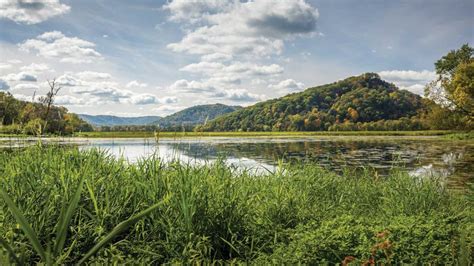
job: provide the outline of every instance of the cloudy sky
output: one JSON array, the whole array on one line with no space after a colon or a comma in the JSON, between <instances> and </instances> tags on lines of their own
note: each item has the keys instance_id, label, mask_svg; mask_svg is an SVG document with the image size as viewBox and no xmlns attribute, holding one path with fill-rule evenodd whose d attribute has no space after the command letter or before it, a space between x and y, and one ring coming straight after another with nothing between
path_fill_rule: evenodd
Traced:
<instances>
[{"instance_id":1,"label":"cloudy sky","mask_svg":"<svg viewBox=\"0 0 474 266\"><path fill-rule=\"evenodd\" d=\"M247 105L366 72L377 72L385 79L413 92L422 94L424 84L434 78L433 63L450 50L458 48L464 43L474 44L474 0L381 1L371 0L284 0L280 1L258 0L253 1L199 0L172 1L142 0L0 0L0 90L5 90L22 99L32 100L32 96L44 94L48 80L55 79L63 87L56 102L77 113L125 115L165 115L196 104L221 103L235 105Z\"/></svg>"}]
</instances>

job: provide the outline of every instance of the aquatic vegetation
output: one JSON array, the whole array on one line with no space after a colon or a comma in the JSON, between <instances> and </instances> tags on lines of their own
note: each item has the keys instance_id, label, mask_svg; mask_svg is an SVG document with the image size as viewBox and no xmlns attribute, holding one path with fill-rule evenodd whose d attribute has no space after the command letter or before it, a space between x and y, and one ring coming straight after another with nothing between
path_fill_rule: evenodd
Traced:
<instances>
[{"instance_id":1,"label":"aquatic vegetation","mask_svg":"<svg viewBox=\"0 0 474 266\"><path fill-rule=\"evenodd\" d=\"M387 177L383 178L368 171L355 175L350 171L339 176L311 164L280 165L277 170L256 176L249 171L235 171L221 162L202 166L190 165L178 162L165 163L158 158L144 159L134 164L113 157L99 150L80 151L76 148L44 145L0 153L0 264L8 263L29 264L40 262L48 264L103 263L243 263L255 264L384 263L468 264L473 262L474 224L472 191L452 191L435 179L410 177L404 170L395 170Z\"/></svg>"},{"instance_id":2,"label":"aquatic vegetation","mask_svg":"<svg viewBox=\"0 0 474 266\"><path fill-rule=\"evenodd\" d=\"M473 140L474 138L474 133L473 131L469 131L469 132L458 133L454 133L450 134L444 136L444 138L451 140Z\"/></svg>"},{"instance_id":3,"label":"aquatic vegetation","mask_svg":"<svg viewBox=\"0 0 474 266\"><path fill-rule=\"evenodd\" d=\"M172 132L160 131L160 137L165 138L199 137L281 137L304 136L313 136L317 137L332 136L408 136L431 136L433 137L438 136L440 137L444 135L457 132L458 131L438 130L425 130L421 131L299 131L287 132L283 131L275 132L240 132L236 131L218 132L185 131L177 132ZM93 132L77 132L73 135L76 137L99 138L154 138L155 136L154 131L112 131L108 132L102 131L95 131Z\"/></svg>"}]
</instances>

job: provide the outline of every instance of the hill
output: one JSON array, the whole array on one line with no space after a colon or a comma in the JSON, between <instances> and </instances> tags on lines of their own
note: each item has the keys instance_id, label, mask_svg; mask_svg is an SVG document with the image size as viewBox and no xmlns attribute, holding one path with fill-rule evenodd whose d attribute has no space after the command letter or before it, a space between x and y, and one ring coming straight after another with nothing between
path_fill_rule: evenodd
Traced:
<instances>
[{"instance_id":1,"label":"hill","mask_svg":"<svg viewBox=\"0 0 474 266\"><path fill-rule=\"evenodd\" d=\"M362 75L348 78L334 83L306 89L305 91L288 95L277 99L268 100L223 116L208 122L206 125L196 128L196 130L209 131L305 131L328 130L400 130L421 129L422 125L414 118L420 111L424 110L424 101L421 97L406 90L399 90L394 84L383 81L376 73L367 73Z\"/></svg>"},{"instance_id":2,"label":"hill","mask_svg":"<svg viewBox=\"0 0 474 266\"><path fill-rule=\"evenodd\" d=\"M131 126L154 125L159 125L164 128L172 128L184 126L191 127L204 123L207 120L211 120L225 114L241 109L239 106L229 106L221 104L214 104L210 105L199 105L188 108L165 117L154 116L124 117L108 115L93 115L79 114L80 118L95 126Z\"/></svg>"},{"instance_id":3,"label":"hill","mask_svg":"<svg viewBox=\"0 0 474 266\"><path fill-rule=\"evenodd\" d=\"M190 107L163 118L155 122L155 124L158 124L163 127L190 126L194 126L200 124L204 124L206 121L211 120L226 114L242 109L242 107L238 106L229 106L221 104L213 104L209 105L201 105Z\"/></svg>"},{"instance_id":4,"label":"hill","mask_svg":"<svg viewBox=\"0 0 474 266\"><path fill-rule=\"evenodd\" d=\"M111 126L134 125L147 125L157 121L162 117L156 116L151 116L129 117L123 117L108 115L93 115L79 114L80 118L95 126Z\"/></svg>"}]
</instances>

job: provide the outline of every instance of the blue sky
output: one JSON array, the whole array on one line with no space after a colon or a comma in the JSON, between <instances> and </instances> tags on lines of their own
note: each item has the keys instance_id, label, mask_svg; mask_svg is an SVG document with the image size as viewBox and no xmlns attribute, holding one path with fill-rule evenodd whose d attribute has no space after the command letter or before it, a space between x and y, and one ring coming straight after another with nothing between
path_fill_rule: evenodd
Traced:
<instances>
[{"instance_id":1,"label":"blue sky","mask_svg":"<svg viewBox=\"0 0 474 266\"><path fill-rule=\"evenodd\" d=\"M247 105L366 72L377 72L385 79L416 93L422 93L424 84L434 78L433 63L450 50L458 48L464 43L474 43L474 1L467 0L439 1L420 1L330 0L242 1L207 0L195 1L132 1L112 0L108 1L2 0L0 4L0 89L9 91L20 99L31 100L32 93L41 94L46 91L46 80L56 78L63 88L56 102L75 112L92 114L141 115L165 115L193 105L219 102L234 105Z\"/></svg>"}]
</instances>

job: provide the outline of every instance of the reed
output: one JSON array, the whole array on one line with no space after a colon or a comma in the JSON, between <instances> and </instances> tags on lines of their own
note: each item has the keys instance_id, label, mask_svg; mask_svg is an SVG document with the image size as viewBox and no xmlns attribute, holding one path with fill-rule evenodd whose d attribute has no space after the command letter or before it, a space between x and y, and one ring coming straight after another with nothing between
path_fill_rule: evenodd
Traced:
<instances>
[{"instance_id":1,"label":"reed","mask_svg":"<svg viewBox=\"0 0 474 266\"><path fill-rule=\"evenodd\" d=\"M280 165L276 171L256 176L252 171L236 171L221 162L199 166L178 162L164 163L158 158L152 157L133 164L98 150L80 151L76 148L43 145L9 151L0 151L0 183L1 187L0 216L0 261L21 264L84 264L88 263L109 264L192 263L309 264L353 262L436 264L473 263L473 227L472 191L451 191L439 180L410 177L403 169L394 169L391 175L385 178L378 177L369 171L357 174L350 171L339 175L310 164Z\"/></svg>"}]
</instances>

